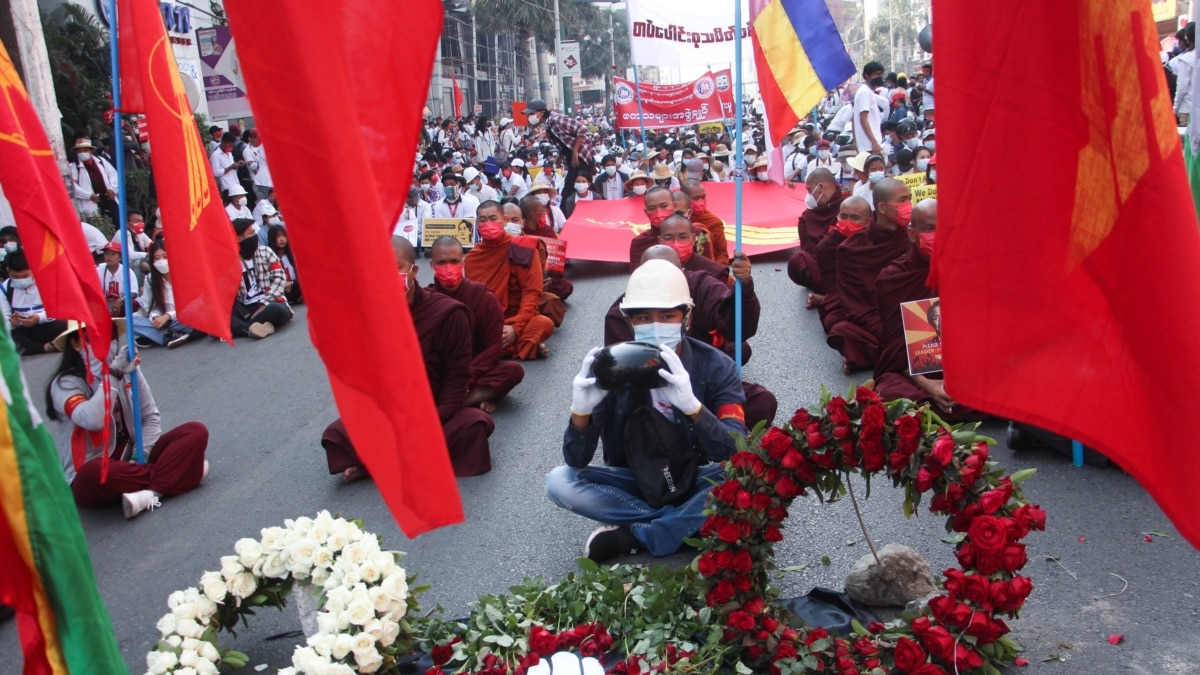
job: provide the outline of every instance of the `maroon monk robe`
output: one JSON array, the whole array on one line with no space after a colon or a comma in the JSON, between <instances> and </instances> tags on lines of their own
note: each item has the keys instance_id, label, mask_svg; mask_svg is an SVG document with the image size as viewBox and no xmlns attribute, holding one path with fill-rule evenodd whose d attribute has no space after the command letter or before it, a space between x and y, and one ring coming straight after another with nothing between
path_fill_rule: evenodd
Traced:
<instances>
[{"instance_id":1,"label":"maroon monk robe","mask_svg":"<svg viewBox=\"0 0 1200 675\"><path fill-rule=\"evenodd\" d=\"M637 269L642 261L642 257L646 250L655 245L659 245L659 228L651 227L637 236L630 242L630 260L631 272ZM686 270L697 270L710 273L725 283L732 284L728 266L723 265L704 255L697 253L682 267ZM693 237L698 237L706 231L701 227L693 223Z\"/></svg>"},{"instance_id":2,"label":"maroon monk robe","mask_svg":"<svg viewBox=\"0 0 1200 675\"><path fill-rule=\"evenodd\" d=\"M631 273L641 265L642 257L646 250L655 245L659 245L659 228L651 226L633 238L630 243L630 269Z\"/></svg>"},{"instance_id":3,"label":"maroon monk robe","mask_svg":"<svg viewBox=\"0 0 1200 675\"><path fill-rule=\"evenodd\" d=\"M913 246L909 252L893 262L880 273L876 282L876 293L881 332L881 349L874 373L875 390L885 401L908 399L920 403L929 403L937 414L947 421L964 421L983 417L980 413L965 406L955 406L952 413L937 405L925 390L916 384L910 375L902 318L901 303L938 297L938 289L926 286L931 263ZM941 372L925 375L931 379L942 379Z\"/></svg>"},{"instance_id":4,"label":"maroon monk robe","mask_svg":"<svg viewBox=\"0 0 1200 675\"><path fill-rule=\"evenodd\" d=\"M815 255L818 246L837 222L841 204L845 197L840 189L835 191L829 202L814 209L808 209L799 217L798 230L802 249L810 254Z\"/></svg>"},{"instance_id":5,"label":"maroon monk robe","mask_svg":"<svg viewBox=\"0 0 1200 675\"><path fill-rule=\"evenodd\" d=\"M878 355L880 328L875 283L880 272L890 263L905 253L909 245L905 228L899 228L889 233L873 222L870 226L851 235L837 248L837 282L835 290L841 314L839 321L830 328L827 343L842 353L851 372L874 367Z\"/></svg>"},{"instance_id":6,"label":"maroon monk robe","mask_svg":"<svg viewBox=\"0 0 1200 675\"><path fill-rule=\"evenodd\" d=\"M819 316L826 334L842 318L839 299L838 301L835 287L837 266L837 249L846 237L835 229L827 235L818 246L815 255L815 260L818 278L822 281L822 285L825 289L825 299L818 307Z\"/></svg>"},{"instance_id":7,"label":"maroon monk robe","mask_svg":"<svg viewBox=\"0 0 1200 675\"><path fill-rule=\"evenodd\" d=\"M491 416L479 409L464 407L472 357L472 333L469 312L464 305L444 295L417 287L410 309L430 384L456 476L475 476L490 471L491 463L488 438L495 428ZM351 467L362 467L340 418L328 427L322 437L322 444L326 450L330 473L341 473Z\"/></svg>"},{"instance_id":8,"label":"maroon monk robe","mask_svg":"<svg viewBox=\"0 0 1200 675\"><path fill-rule=\"evenodd\" d=\"M427 288L447 296L461 303L467 308L472 320L472 357L470 363L470 377L468 389L483 387L491 389L496 393L494 401L499 402L517 385L523 380L524 370L520 363L513 361L501 361L504 351L502 336L504 324L504 314L498 300L483 284L463 278L455 289L446 289L436 282Z\"/></svg>"}]
</instances>

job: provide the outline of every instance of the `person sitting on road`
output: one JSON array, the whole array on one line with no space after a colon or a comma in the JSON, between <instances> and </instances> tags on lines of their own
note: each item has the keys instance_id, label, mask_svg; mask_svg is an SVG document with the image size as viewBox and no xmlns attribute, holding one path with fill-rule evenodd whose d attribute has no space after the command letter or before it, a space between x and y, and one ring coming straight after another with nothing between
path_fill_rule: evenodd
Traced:
<instances>
[{"instance_id":1,"label":"person sitting on road","mask_svg":"<svg viewBox=\"0 0 1200 675\"><path fill-rule=\"evenodd\" d=\"M200 333L178 321L177 316L167 254L164 243L156 240L151 246L150 253L152 268L144 283L140 299L141 310L134 315L135 343L142 348L154 345L165 345L169 350L178 347L195 338L202 337Z\"/></svg>"},{"instance_id":2,"label":"person sitting on road","mask_svg":"<svg viewBox=\"0 0 1200 675\"><path fill-rule=\"evenodd\" d=\"M267 246L276 254L282 264L286 278L284 290L287 301L292 305L303 304L303 299L293 254L291 250L286 227L280 223L269 227L267 238L268 242Z\"/></svg>"},{"instance_id":3,"label":"person sitting on road","mask_svg":"<svg viewBox=\"0 0 1200 675\"><path fill-rule=\"evenodd\" d=\"M121 244L117 242L107 242L103 248L104 261L96 267L102 291L108 304L110 315L114 317L125 317L124 296L127 289L133 289L137 287L136 278L131 268L126 274L121 274ZM134 309L139 308L136 298L134 304Z\"/></svg>"},{"instance_id":4,"label":"person sitting on road","mask_svg":"<svg viewBox=\"0 0 1200 675\"><path fill-rule=\"evenodd\" d=\"M588 352L574 381L569 423L564 434L563 452L565 464L550 471L545 488L549 499L556 505L605 524L588 536L583 555L598 562L645 550L658 557L676 553L686 538L694 535L706 519L704 512L708 491L725 478L721 463L736 453L735 435L746 436L743 387L735 363L719 350L685 335L693 305L684 272L666 260L649 260L631 274L621 306L637 340L656 344L667 367L658 372L667 385L648 391L607 391L600 388L592 371L599 347ZM627 430L634 419L652 424L660 414L670 422L671 436L698 453L709 463L700 466L685 502L655 508L642 496L627 454ZM590 466L601 438L604 444L605 466Z\"/></svg>"},{"instance_id":5,"label":"person sitting on road","mask_svg":"<svg viewBox=\"0 0 1200 675\"><path fill-rule=\"evenodd\" d=\"M253 211L247 206L247 191L240 184L229 187L229 193L230 201L226 208L226 212L231 220L235 220L241 218L254 219Z\"/></svg>"},{"instance_id":6,"label":"person sitting on road","mask_svg":"<svg viewBox=\"0 0 1200 675\"><path fill-rule=\"evenodd\" d=\"M67 321L51 319L47 314L24 250L20 249L8 255L6 262L10 277L0 285L6 301L4 308L6 322L11 326L11 335L19 353L25 355L58 352L54 344L55 337L66 329Z\"/></svg>"},{"instance_id":7,"label":"person sitting on road","mask_svg":"<svg viewBox=\"0 0 1200 675\"><path fill-rule=\"evenodd\" d=\"M249 336L259 339L266 338L292 319L293 313L286 300L286 275L281 261L269 247L259 245L257 226L252 219L239 219L232 222L239 237L239 250L243 268L242 277L231 317L232 335L239 337Z\"/></svg>"},{"instance_id":8,"label":"person sitting on road","mask_svg":"<svg viewBox=\"0 0 1200 675\"><path fill-rule=\"evenodd\" d=\"M160 497L184 494L198 486L208 474L210 464L205 459L209 430L200 422L188 422L163 433L160 422L160 413L145 375L139 370L140 355L129 361L127 348L118 340L125 333L123 319L114 320L114 339L107 353L112 407L111 414L106 413L104 388L101 384L101 364L87 349L79 335L80 325L73 320L53 342L63 352L59 365L47 385L45 399L47 418L59 424L53 429L64 474L79 507L102 508L121 502L126 519L160 506ZM124 385L135 370L137 374L145 464L136 463L132 390ZM74 454L77 446L85 451L78 463ZM105 454L109 458L106 478L102 478Z\"/></svg>"}]
</instances>

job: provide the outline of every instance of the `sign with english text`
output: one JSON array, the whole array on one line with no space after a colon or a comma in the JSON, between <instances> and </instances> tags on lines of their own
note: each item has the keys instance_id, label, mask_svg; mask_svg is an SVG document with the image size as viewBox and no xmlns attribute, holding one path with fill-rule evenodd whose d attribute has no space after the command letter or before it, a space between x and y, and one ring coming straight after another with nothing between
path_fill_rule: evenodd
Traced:
<instances>
[{"instance_id":1,"label":"sign with english text","mask_svg":"<svg viewBox=\"0 0 1200 675\"><path fill-rule=\"evenodd\" d=\"M725 70L717 73L707 72L695 81L677 85L657 85L641 83L636 90L633 82L615 77L614 96L617 129L635 129L642 127L649 129L658 129L715 122L720 126L723 120L734 116L734 107L729 72ZM641 118L639 119L638 93L639 89L641 94Z\"/></svg>"},{"instance_id":2,"label":"sign with english text","mask_svg":"<svg viewBox=\"0 0 1200 675\"><path fill-rule=\"evenodd\" d=\"M735 40L742 39L744 54L750 54L749 29L749 0L741 0L743 26L734 26L734 8L730 0L628 0L627 5L632 62L639 65L676 66L715 66L735 63Z\"/></svg>"}]
</instances>

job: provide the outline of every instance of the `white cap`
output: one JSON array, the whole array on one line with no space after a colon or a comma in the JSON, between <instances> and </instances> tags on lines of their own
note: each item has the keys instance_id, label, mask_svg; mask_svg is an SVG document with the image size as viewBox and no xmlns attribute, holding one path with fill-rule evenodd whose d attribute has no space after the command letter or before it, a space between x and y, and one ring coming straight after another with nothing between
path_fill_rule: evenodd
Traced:
<instances>
[{"instance_id":1,"label":"white cap","mask_svg":"<svg viewBox=\"0 0 1200 675\"><path fill-rule=\"evenodd\" d=\"M686 278L681 269L669 261L654 259L641 264L631 275L627 285L625 294L620 306L621 311L626 312L641 309L670 309L681 306L692 307L693 303Z\"/></svg>"},{"instance_id":2,"label":"white cap","mask_svg":"<svg viewBox=\"0 0 1200 675\"><path fill-rule=\"evenodd\" d=\"M507 117L502 117L499 122L500 126L505 126L503 125L511 124L513 120L511 118Z\"/></svg>"},{"instance_id":3,"label":"white cap","mask_svg":"<svg viewBox=\"0 0 1200 675\"><path fill-rule=\"evenodd\" d=\"M510 163L510 166L515 167L524 168L526 165L522 159L518 158L514 158Z\"/></svg>"},{"instance_id":4,"label":"white cap","mask_svg":"<svg viewBox=\"0 0 1200 675\"><path fill-rule=\"evenodd\" d=\"M228 193L229 197L238 196L243 196L248 195L246 191L240 184L229 188Z\"/></svg>"},{"instance_id":5,"label":"white cap","mask_svg":"<svg viewBox=\"0 0 1200 675\"><path fill-rule=\"evenodd\" d=\"M463 181L465 184L469 184L479 177L480 173L475 167L469 167L464 170L463 175Z\"/></svg>"},{"instance_id":6,"label":"white cap","mask_svg":"<svg viewBox=\"0 0 1200 675\"><path fill-rule=\"evenodd\" d=\"M277 209L268 201L266 201L263 206L261 211L262 215L267 216L277 215L278 213Z\"/></svg>"}]
</instances>

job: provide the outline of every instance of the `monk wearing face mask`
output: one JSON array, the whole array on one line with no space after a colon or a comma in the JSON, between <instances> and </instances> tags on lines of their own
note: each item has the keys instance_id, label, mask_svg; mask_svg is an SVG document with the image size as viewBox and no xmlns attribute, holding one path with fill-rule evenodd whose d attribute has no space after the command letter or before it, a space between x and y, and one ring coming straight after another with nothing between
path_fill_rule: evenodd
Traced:
<instances>
[{"instance_id":1,"label":"monk wearing face mask","mask_svg":"<svg viewBox=\"0 0 1200 675\"><path fill-rule=\"evenodd\" d=\"M711 243L713 260L721 264L730 264L730 256L728 244L725 234L725 223L721 218L710 211L708 207L706 188L700 181L688 179L681 184L681 192L685 193L691 202L691 221L705 230Z\"/></svg>"},{"instance_id":2,"label":"monk wearing face mask","mask_svg":"<svg viewBox=\"0 0 1200 675\"><path fill-rule=\"evenodd\" d=\"M696 271L706 273L726 284L731 284L730 268L720 264L695 252L696 245L693 225L686 217L674 214L662 222L659 228L659 243L670 247L675 250L685 271Z\"/></svg>"},{"instance_id":3,"label":"monk wearing face mask","mask_svg":"<svg viewBox=\"0 0 1200 675\"><path fill-rule=\"evenodd\" d=\"M806 209L799 219L798 228L801 247L789 260L788 273L793 282L810 289L807 308L812 309L828 291L828 287L832 280L820 277L816 260L816 251L823 239L835 228L844 197L832 173L827 168L817 168L810 171L805 183L807 188Z\"/></svg>"},{"instance_id":4,"label":"monk wearing face mask","mask_svg":"<svg viewBox=\"0 0 1200 675\"><path fill-rule=\"evenodd\" d=\"M853 233L868 227L874 217L870 204L865 199L851 195L841 202L837 219L834 225L818 246L815 255L817 277L825 288L825 294L810 293L810 306L817 308L826 332L831 325L824 322L832 303L826 303L827 298L834 297L833 291L837 278L837 248Z\"/></svg>"},{"instance_id":5,"label":"monk wearing face mask","mask_svg":"<svg viewBox=\"0 0 1200 675\"><path fill-rule=\"evenodd\" d=\"M875 287L878 274L891 262L905 253L909 246L907 230L912 214L911 192L905 184L894 179L886 178L876 184L873 195L876 208L875 220L869 226L850 235L837 249L837 280L831 298L837 304L825 318L829 334L826 342L843 355L845 373L873 368L879 353L879 336L881 331Z\"/></svg>"},{"instance_id":6,"label":"monk wearing face mask","mask_svg":"<svg viewBox=\"0 0 1200 675\"><path fill-rule=\"evenodd\" d=\"M647 190L643 197L645 215L648 219L650 227L636 236L630 243L630 261L631 271L636 269L640 265L642 256L646 249L659 243L659 226L669 217L675 214L675 207L672 192L667 188L656 186Z\"/></svg>"}]
</instances>

